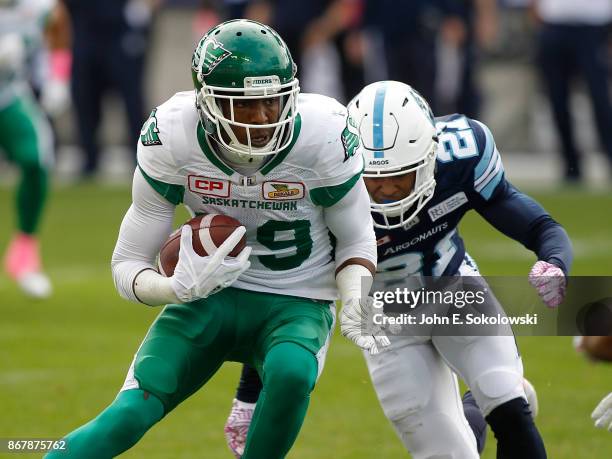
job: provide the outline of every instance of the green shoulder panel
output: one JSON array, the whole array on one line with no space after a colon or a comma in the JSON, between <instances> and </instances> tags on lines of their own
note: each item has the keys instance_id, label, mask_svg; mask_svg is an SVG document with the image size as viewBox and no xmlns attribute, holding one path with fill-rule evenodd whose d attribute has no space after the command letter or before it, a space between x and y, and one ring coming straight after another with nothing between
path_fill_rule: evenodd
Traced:
<instances>
[{"instance_id":1,"label":"green shoulder panel","mask_svg":"<svg viewBox=\"0 0 612 459\"><path fill-rule=\"evenodd\" d=\"M338 202L350 191L360 178L363 170L343 183L338 185L326 187L321 187L310 190L310 197L313 203L325 207L330 207Z\"/></svg>"},{"instance_id":2,"label":"green shoulder panel","mask_svg":"<svg viewBox=\"0 0 612 459\"><path fill-rule=\"evenodd\" d=\"M181 185L168 184L164 182L160 181L149 176L142 168L143 167L138 166L141 173L145 179L153 189L167 200L172 204L176 206L182 203L185 191L185 187Z\"/></svg>"}]
</instances>

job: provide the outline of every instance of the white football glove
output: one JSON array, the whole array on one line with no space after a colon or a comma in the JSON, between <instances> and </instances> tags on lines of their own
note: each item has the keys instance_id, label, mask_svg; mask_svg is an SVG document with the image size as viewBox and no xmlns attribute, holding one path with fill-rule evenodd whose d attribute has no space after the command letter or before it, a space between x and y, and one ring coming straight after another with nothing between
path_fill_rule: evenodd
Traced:
<instances>
[{"instance_id":1,"label":"white football glove","mask_svg":"<svg viewBox=\"0 0 612 459\"><path fill-rule=\"evenodd\" d=\"M540 260L534 264L529 274L529 282L537 291L543 302L550 308L556 308L562 303L566 292L566 279L564 273L560 268L553 264Z\"/></svg>"},{"instance_id":2,"label":"white football glove","mask_svg":"<svg viewBox=\"0 0 612 459\"><path fill-rule=\"evenodd\" d=\"M213 254L203 257L195 252L192 245L192 228L188 225L184 225L181 230L181 238L178 262L173 275L170 279L171 285L178 299L185 303L191 302L208 296L230 285L245 271L250 267L249 257L251 252L251 247L245 247L237 257L226 257L239 242L246 231L245 227L241 226L234 231Z\"/></svg>"},{"instance_id":3,"label":"white football glove","mask_svg":"<svg viewBox=\"0 0 612 459\"><path fill-rule=\"evenodd\" d=\"M52 117L56 117L64 113L69 108L71 101L69 82L51 78L42 88L40 101L42 106L46 113Z\"/></svg>"},{"instance_id":4,"label":"white football glove","mask_svg":"<svg viewBox=\"0 0 612 459\"><path fill-rule=\"evenodd\" d=\"M391 343L380 327L373 324L374 306L374 299L369 296L363 299L357 298L350 299L344 304L340 314L341 334L352 341L361 348L368 351L372 355L378 354L382 348L387 346ZM380 310L381 315L383 310Z\"/></svg>"},{"instance_id":5,"label":"white football glove","mask_svg":"<svg viewBox=\"0 0 612 459\"><path fill-rule=\"evenodd\" d=\"M241 458L244 452L248 432L256 405L255 403L247 403L234 399L232 405L231 411L224 427L224 435L229 448L237 459Z\"/></svg>"},{"instance_id":6,"label":"white football glove","mask_svg":"<svg viewBox=\"0 0 612 459\"><path fill-rule=\"evenodd\" d=\"M23 39L15 33L9 33L11 34L6 34L0 37L0 72L16 72L24 63L26 56L26 48Z\"/></svg>"},{"instance_id":7,"label":"white football glove","mask_svg":"<svg viewBox=\"0 0 612 459\"><path fill-rule=\"evenodd\" d=\"M608 431L612 432L612 393L610 393L600 402L593 412L591 416L595 423L595 427L607 429Z\"/></svg>"}]
</instances>

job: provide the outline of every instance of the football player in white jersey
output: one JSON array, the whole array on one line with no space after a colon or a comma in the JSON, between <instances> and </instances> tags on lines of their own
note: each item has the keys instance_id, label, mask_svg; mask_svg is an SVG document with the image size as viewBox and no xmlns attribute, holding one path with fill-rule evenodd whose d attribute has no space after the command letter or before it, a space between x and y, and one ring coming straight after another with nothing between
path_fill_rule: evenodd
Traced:
<instances>
[{"instance_id":1,"label":"football player in white jersey","mask_svg":"<svg viewBox=\"0 0 612 459\"><path fill-rule=\"evenodd\" d=\"M539 257L528 277L547 307L556 307L563 301L567 274L572 262L571 243L563 228L535 201L517 190L506 180L501 158L489 129L482 123L458 114L434 118L426 101L408 85L390 80L368 85L350 102L347 128L358 132L366 165L364 174L377 237L378 259L375 287L380 292L432 277L448 276L455 281L459 275L482 292L490 291L465 247L456 227L467 211L474 209L500 231L518 241ZM523 366L511 329L507 328L496 336L447 336L431 330L421 330L425 336L415 336L406 332L388 337L392 344L379 354L364 353L372 381L383 409L406 448L414 458L478 458L474 433L483 430L468 426L458 391L456 373L467 383L474 399L496 437L498 458L544 458L546 454L542 440L533 420L526 393L534 391L523 377ZM257 402L257 381L250 381L246 369L225 432L230 447L239 457L241 437L247 423L249 405L240 402ZM489 292L487 302L503 312ZM243 413L240 419L231 419L236 412Z\"/></svg>"},{"instance_id":2,"label":"football player in white jersey","mask_svg":"<svg viewBox=\"0 0 612 459\"><path fill-rule=\"evenodd\" d=\"M258 370L264 385L243 458L281 459L288 453L302 425L311 392L321 372L335 319L334 300L340 295L345 316L359 316L362 278L371 283L376 264L376 247L365 185L361 178L363 158L355 153L354 135L344 131L347 110L331 98L299 93L296 69L286 44L271 27L252 21L234 19L214 27L200 41L193 55L192 70L195 91L179 92L152 112L143 128L138 147L138 164L133 183L133 202L122 223L111 265L116 286L122 297L150 305L166 304L138 349L119 395L99 416L67 436L67 454L53 453L48 457L112 458L134 445L149 429L208 380L226 360L248 363ZM192 248L190 227L182 227L180 257L172 278L162 277L155 269L155 256L171 231L175 207L182 202L194 213L221 213L238 219L242 224L214 253L202 258ZM374 353L389 342L384 336L361 336L360 322L354 322L351 335L356 343ZM235 258L226 256L246 233L247 247Z\"/></svg>"},{"instance_id":3,"label":"football player in white jersey","mask_svg":"<svg viewBox=\"0 0 612 459\"><path fill-rule=\"evenodd\" d=\"M45 298L51 294L51 284L42 267L39 245L38 234L48 192L49 173L53 162L53 142L51 128L35 99L28 83L27 61L44 45L43 34L55 4L55 0L0 0L0 149L7 159L19 169L20 177L16 191L15 204L17 229L4 255L4 268L10 278L14 280L27 295L38 298Z\"/></svg>"}]
</instances>

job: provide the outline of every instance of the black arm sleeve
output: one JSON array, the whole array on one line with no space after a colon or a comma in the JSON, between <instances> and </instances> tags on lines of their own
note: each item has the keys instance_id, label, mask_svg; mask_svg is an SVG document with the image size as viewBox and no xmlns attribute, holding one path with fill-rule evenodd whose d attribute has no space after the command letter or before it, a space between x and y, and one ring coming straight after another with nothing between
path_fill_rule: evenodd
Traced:
<instances>
[{"instance_id":1,"label":"black arm sleeve","mask_svg":"<svg viewBox=\"0 0 612 459\"><path fill-rule=\"evenodd\" d=\"M245 364L243 367L238 387L236 393L236 399L245 403L256 403L262 388L262 383L255 368Z\"/></svg>"},{"instance_id":2,"label":"black arm sleeve","mask_svg":"<svg viewBox=\"0 0 612 459\"><path fill-rule=\"evenodd\" d=\"M567 277L573 258L573 249L568 235L562 226L558 223L533 199L518 190L507 181L493 199L474 208L494 227L507 236L521 243L536 254L539 259L553 264L561 268Z\"/></svg>"}]
</instances>

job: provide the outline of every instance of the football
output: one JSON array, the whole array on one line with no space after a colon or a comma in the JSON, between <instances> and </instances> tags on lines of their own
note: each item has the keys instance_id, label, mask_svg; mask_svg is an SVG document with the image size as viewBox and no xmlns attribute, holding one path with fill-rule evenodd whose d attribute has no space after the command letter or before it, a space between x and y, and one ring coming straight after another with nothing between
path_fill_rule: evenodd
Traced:
<instances>
[{"instance_id":1,"label":"football","mask_svg":"<svg viewBox=\"0 0 612 459\"><path fill-rule=\"evenodd\" d=\"M212 254L233 232L237 227L242 226L239 221L229 216L218 214L203 214L195 217L183 224L190 225L193 231L192 236L192 242L194 250L199 256L206 256ZM171 277L178 261L180 245L181 230L182 226L172 232L161 248L158 257L158 269L161 274L167 277ZM235 257L243 250L246 244L246 234L230 253L229 256Z\"/></svg>"}]
</instances>

